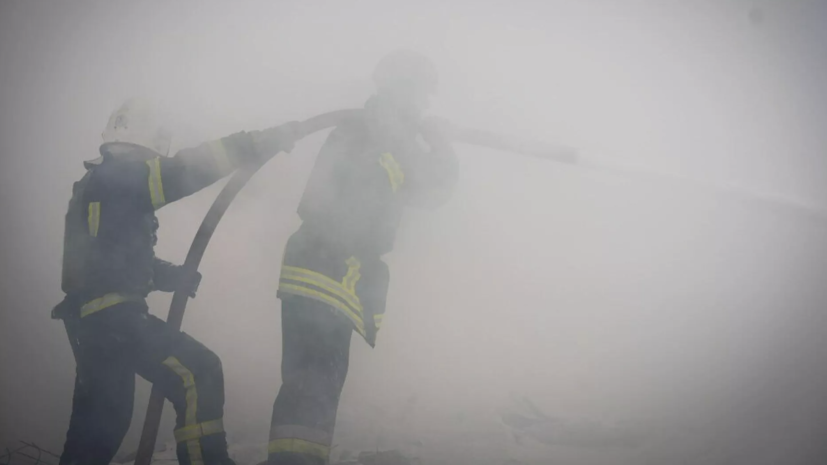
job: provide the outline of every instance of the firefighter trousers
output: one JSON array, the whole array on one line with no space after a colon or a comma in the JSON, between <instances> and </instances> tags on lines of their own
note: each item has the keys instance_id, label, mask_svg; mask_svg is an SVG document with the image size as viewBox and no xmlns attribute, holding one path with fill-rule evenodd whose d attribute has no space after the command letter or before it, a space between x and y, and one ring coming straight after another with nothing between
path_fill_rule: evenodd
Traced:
<instances>
[{"instance_id":1,"label":"firefighter trousers","mask_svg":"<svg viewBox=\"0 0 827 465\"><path fill-rule=\"evenodd\" d=\"M93 314L67 322L67 330L75 352L77 367L71 419L60 464L108 465L116 453L130 425L132 415L136 373L154 384L173 405L177 415L175 434L179 463L183 465L230 464L222 421L224 398L223 374L220 358L186 333L170 330L164 321L148 313L144 302L127 302L115 305Z\"/></svg>"},{"instance_id":2,"label":"firefighter trousers","mask_svg":"<svg viewBox=\"0 0 827 465\"><path fill-rule=\"evenodd\" d=\"M339 400L348 369L350 344L353 327L348 319L328 305L311 299L299 296L284 296L282 300L282 384L273 407L268 454L268 465L320 465L328 462Z\"/></svg>"}]
</instances>

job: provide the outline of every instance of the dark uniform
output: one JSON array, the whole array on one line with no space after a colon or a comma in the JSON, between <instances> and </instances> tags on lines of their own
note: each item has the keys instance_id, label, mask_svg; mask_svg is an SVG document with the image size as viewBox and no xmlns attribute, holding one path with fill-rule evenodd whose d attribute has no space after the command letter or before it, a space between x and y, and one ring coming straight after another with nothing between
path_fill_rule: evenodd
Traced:
<instances>
[{"instance_id":1,"label":"dark uniform","mask_svg":"<svg viewBox=\"0 0 827 465\"><path fill-rule=\"evenodd\" d=\"M179 462L192 465L230 463L222 421L224 397L222 366L218 356L190 336L168 328L165 322L148 313L145 297L152 290L175 291L185 278L180 268L154 257L154 248L158 226L155 210L208 186L231 172L241 163L257 157L251 135L243 132L195 148L182 150L173 157L160 157L141 147L119 144L107 144L101 147L102 157L86 164L87 174L73 186L73 195L66 215L62 287L67 297L53 310L53 316L64 320L77 362L73 409L61 464L108 464L116 453L131 422L135 372L157 386L174 406L177 416L175 435ZM127 149L127 153L111 154L110 150Z\"/></svg>"},{"instance_id":2,"label":"dark uniform","mask_svg":"<svg viewBox=\"0 0 827 465\"><path fill-rule=\"evenodd\" d=\"M391 251L404 208L411 205L436 206L446 200L457 179L456 159L448 143L432 133L427 148L416 140L416 131L403 138L390 138L378 125L371 100L363 115L343 123L331 134L320 152L298 210L303 224L286 244L278 291L282 304L282 384L273 408L268 459L271 464L323 464L328 460L340 394L346 377L351 335L354 329L373 347L384 314L390 272L380 257Z\"/></svg>"}]
</instances>

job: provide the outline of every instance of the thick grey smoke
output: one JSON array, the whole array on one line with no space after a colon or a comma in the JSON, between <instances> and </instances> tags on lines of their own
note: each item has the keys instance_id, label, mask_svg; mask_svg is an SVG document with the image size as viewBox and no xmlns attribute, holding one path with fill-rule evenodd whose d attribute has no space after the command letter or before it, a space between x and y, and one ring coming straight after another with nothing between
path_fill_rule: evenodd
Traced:
<instances>
[{"instance_id":1,"label":"thick grey smoke","mask_svg":"<svg viewBox=\"0 0 827 465\"><path fill-rule=\"evenodd\" d=\"M82 161L95 158L108 114L124 99L138 94L162 103L176 131L175 150L242 130L259 129L335 109L360 107L372 92L369 76L374 63L389 50L407 46L429 55L440 69L440 89L431 113L470 126L575 146L596 165L639 167L671 177L630 177L560 165L481 148L458 145L462 172L456 196L440 211L409 211L394 252L386 257L392 271L387 316L374 351L354 337L336 442L371 447L392 447L402 440L420 439L433 464L554 458L578 463L730 463L817 463L827 428L826 392L827 220L708 188L707 184L730 185L827 209L827 120L825 3L816 1L700 1L334 2L262 1L227 2L5 1L0 4L0 193L2 242L0 296L0 447L23 438L60 451L70 412L74 362L61 323L49 319L49 311L59 300L63 218L73 182L83 175ZM318 133L269 163L244 190L223 220L200 267L204 277L198 297L190 303L183 328L222 356L227 384L226 422L230 440L265 444L272 403L280 382L279 302L275 296L283 244L299 223L295 210L323 136ZM498 416L511 405L511 392L528 397L551 416L625 424L646 437L642 451L607 452L542 445L531 439L516 445ZM201 220L223 182L160 211L159 257L180 263ZM133 426L121 450L133 450L140 432L149 386L140 380ZM170 295L152 295L152 312L165 317ZM172 416L168 405L160 440L171 440Z\"/></svg>"}]
</instances>

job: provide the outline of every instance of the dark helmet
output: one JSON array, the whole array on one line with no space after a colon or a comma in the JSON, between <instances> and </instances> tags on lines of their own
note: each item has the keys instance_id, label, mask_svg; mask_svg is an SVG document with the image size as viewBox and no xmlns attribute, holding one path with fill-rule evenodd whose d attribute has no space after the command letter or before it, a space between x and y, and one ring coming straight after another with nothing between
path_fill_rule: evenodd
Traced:
<instances>
[{"instance_id":1,"label":"dark helmet","mask_svg":"<svg viewBox=\"0 0 827 465\"><path fill-rule=\"evenodd\" d=\"M431 95L437 91L438 77L436 69L432 62L422 54L405 49L392 52L382 58L377 65L373 74L373 80L379 93L392 92L409 92L418 94Z\"/></svg>"}]
</instances>

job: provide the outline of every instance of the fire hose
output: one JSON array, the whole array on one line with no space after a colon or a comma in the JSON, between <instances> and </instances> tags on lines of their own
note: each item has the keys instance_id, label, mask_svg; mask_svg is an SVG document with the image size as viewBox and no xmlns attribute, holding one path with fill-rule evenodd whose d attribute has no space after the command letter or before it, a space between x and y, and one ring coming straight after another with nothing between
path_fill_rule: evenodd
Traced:
<instances>
[{"instance_id":1,"label":"fire hose","mask_svg":"<svg viewBox=\"0 0 827 465\"><path fill-rule=\"evenodd\" d=\"M183 274L191 276L195 274L211 238L222 217L236 196L252 177L263 165L266 160L262 162L246 165L238 169L219 194L209 210L196 233L183 265ZM164 396L158 388L153 385L135 461L135 465L149 465L152 458L164 404ZM345 118L356 114L361 110L341 110L322 114L299 123L298 138L335 126ZM174 292L167 319L167 325L174 330L180 330L188 298L187 292L179 290Z\"/></svg>"},{"instance_id":2,"label":"fire hose","mask_svg":"<svg viewBox=\"0 0 827 465\"><path fill-rule=\"evenodd\" d=\"M625 177L640 178L652 177L671 178L685 182L699 184L695 181L657 173L649 173L642 170L595 165L581 159L573 149L567 147L523 140L480 130L463 127L446 122L440 122L441 128L450 141L502 150L537 158L589 168ZM239 168L219 194L199 227L183 265L184 275L192 275L196 272L208 244L218 224L234 198L266 161ZM159 389L153 386L150 397L145 420L135 460L135 465L150 465L164 404L164 398ZM767 204L810 214L823 218L826 214L823 210L786 199L715 185L705 185L704 187L757 200ZM322 114L301 122L296 140L316 132L333 127L345 119L360 114L362 110L340 110ZM187 291L176 291L173 296L166 323L174 330L180 330L188 298Z\"/></svg>"}]
</instances>

